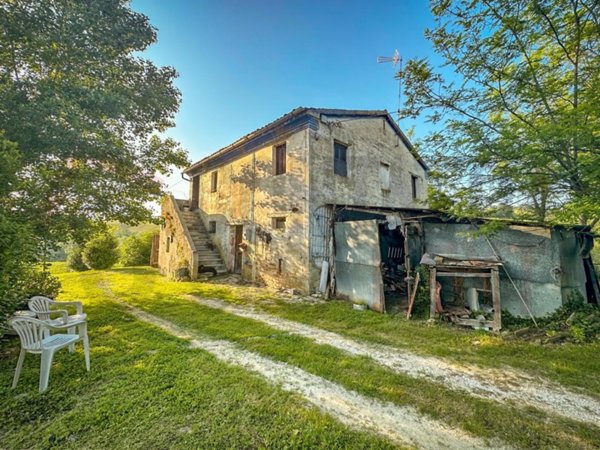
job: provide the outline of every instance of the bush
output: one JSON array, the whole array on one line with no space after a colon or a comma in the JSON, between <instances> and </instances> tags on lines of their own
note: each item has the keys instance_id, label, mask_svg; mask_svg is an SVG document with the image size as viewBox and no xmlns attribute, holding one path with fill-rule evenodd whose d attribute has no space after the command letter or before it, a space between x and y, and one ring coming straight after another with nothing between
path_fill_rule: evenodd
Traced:
<instances>
[{"instance_id":1,"label":"bush","mask_svg":"<svg viewBox=\"0 0 600 450\"><path fill-rule=\"evenodd\" d=\"M113 266L119 259L118 242L115 236L111 233L107 232L103 232L94 236L86 244L82 252L82 261L88 268L100 270L107 269Z\"/></svg>"},{"instance_id":2,"label":"bush","mask_svg":"<svg viewBox=\"0 0 600 450\"><path fill-rule=\"evenodd\" d=\"M539 329L533 328L531 320L527 318L515 318L506 311L503 311L502 322L503 328L514 331L521 338L538 341L542 343L555 343L568 342L583 343L600 341L600 308L594 305L586 303L583 297L575 291L570 294L567 302L555 311L537 320Z\"/></svg>"},{"instance_id":3,"label":"bush","mask_svg":"<svg viewBox=\"0 0 600 450\"><path fill-rule=\"evenodd\" d=\"M69 253L67 257L67 267L74 271L84 271L89 270L89 267L83 262L82 251L81 247L75 246Z\"/></svg>"},{"instance_id":4,"label":"bush","mask_svg":"<svg viewBox=\"0 0 600 450\"><path fill-rule=\"evenodd\" d=\"M153 237L154 233L148 232L150 233L144 233L140 235L132 235L125 238L122 243L120 249L121 258L120 259L121 264L125 266L130 266L149 265L150 261Z\"/></svg>"}]
</instances>

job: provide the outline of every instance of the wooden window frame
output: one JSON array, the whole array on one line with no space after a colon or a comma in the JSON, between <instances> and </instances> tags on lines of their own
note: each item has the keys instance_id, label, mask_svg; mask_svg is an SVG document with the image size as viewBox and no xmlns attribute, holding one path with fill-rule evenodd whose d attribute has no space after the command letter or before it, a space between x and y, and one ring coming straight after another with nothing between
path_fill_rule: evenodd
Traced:
<instances>
[{"instance_id":1,"label":"wooden window frame","mask_svg":"<svg viewBox=\"0 0 600 450\"><path fill-rule=\"evenodd\" d=\"M418 188L417 184L420 177L416 175L412 174L411 175L411 185L412 199L414 200L418 200Z\"/></svg>"},{"instance_id":2,"label":"wooden window frame","mask_svg":"<svg viewBox=\"0 0 600 450\"><path fill-rule=\"evenodd\" d=\"M288 143L284 142L273 146L273 172L275 176L280 175L287 173L287 144Z\"/></svg>"},{"instance_id":3,"label":"wooden window frame","mask_svg":"<svg viewBox=\"0 0 600 450\"><path fill-rule=\"evenodd\" d=\"M286 231L287 221L285 216L278 216L276 217L272 217L272 228L277 231ZM283 226L279 225L283 224Z\"/></svg>"},{"instance_id":4,"label":"wooden window frame","mask_svg":"<svg viewBox=\"0 0 600 450\"><path fill-rule=\"evenodd\" d=\"M384 161L380 161L380 165L379 167L381 190L386 193L390 192L391 188L391 164ZM382 173L381 171L383 167L385 167L387 171L387 180L383 180L381 175Z\"/></svg>"},{"instance_id":5,"label":"wooden window frame","mask_svg":"<svg viewBox=\"0 0 600 450\"><path fill-rule=\"evenodd\" d=\"M210 192L213 193L217 192L218 188L218 172L219 171L215 170L211 172L211 188Z\"/></svg>"},{"instance_id":6,"label":"wooden window frame","mask_svg":"<svg viewBox=\"0 0 600 450\"><path fill-rule=\"evenodd\" d=\"M333 145L333 171L335 175L341 176L347 178L349 177L349 167L348 163L349 145L339 141L334 140ZM343 147L344 151L344 157L343 159L337 155L338 146ZM338 167L342 167L341 164L343 162L343 171L338 171ZM336 164L339 160L340 164ZM345 173L339 173L343 172Z\"/></svg>"}]
</instances>

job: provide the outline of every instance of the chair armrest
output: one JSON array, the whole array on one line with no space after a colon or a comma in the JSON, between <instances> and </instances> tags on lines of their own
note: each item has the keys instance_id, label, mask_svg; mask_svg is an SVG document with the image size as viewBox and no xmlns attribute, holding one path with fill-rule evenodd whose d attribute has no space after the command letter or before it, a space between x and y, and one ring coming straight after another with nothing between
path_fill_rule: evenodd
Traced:
<instances>
[{"instance_id":1,"label":"chair armrest","mask_svg":"<svg viewBox=\"0 0 600 450\"><path fill-rule=\"evenodd\" d=\"M82 303L83 302L77 301L53 301L53 305L64 306L75 306L77 311L77 314L83 314Z\"/></svg>"},{"instance_id":2,"label":"chair armrest","mask_svg":"<svg viewBox=\"0 0 600 450\"><path fill-rule=\"evenodd\" d=\"M69 315L67 310L63 310L57 309L55 310L39 311L35 311L37 315L42 314L60 314L62 317L63 322L66 324L68 320Z\"/></svg>"}]
</instances>

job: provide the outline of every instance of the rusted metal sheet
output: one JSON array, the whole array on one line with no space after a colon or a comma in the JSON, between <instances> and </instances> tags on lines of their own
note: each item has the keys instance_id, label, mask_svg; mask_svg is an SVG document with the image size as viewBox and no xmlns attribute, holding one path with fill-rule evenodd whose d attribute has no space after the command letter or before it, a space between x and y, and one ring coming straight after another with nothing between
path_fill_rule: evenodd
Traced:
<instances>
[{"instance_id":1,"label":"rusted metal sheet","mask_svg":"<svg viewBox=\"0 0 600 450\"><path fill-rule=\"evenodd\" d=\"M336 253L335 257L336 269L336 290L338 295L347 297L351 300L365 302L372 309L379 312L385 312L385 303L381 270L381 261L378 224L376 220L340 222L335 223L335 235Z\"/></svg>"}]
</instances>

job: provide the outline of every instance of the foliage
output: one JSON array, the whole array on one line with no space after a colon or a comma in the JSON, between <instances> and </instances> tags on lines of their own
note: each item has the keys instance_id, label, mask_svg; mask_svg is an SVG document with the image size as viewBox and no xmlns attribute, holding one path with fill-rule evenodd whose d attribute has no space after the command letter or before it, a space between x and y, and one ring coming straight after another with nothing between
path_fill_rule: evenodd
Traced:
<instances>
[{"instance_id":1,"label":"foliage","mask_svg":"<svg viewBox=\"0 0 600 450\"><path fill-rule=\"evenodd\" d=\"M74 271L84 271L89 270L89 267L84 263L82 255L82 248L79 246L73 246L68 254L66 263L68 268Z\"/></svg>"},{"instance_id":2,"label":"foliage","mask_svg":"<svg viewBox=\"0 0 600 450\"><path fill-rule=\"evenodd\" d=\"M149 232L138 235L130 235L124 239L120 246L120 263L124 266L132 266L149 265L150 260L154 233Z\"/></svg>"},{"instance_id":3,"label":"foliage","mask_svg":"<svg viewBox=\"0 0 600 450\"><path fill-rule=\"evenodd\" d=\"M540 330L530 329L531 321L527 319L517 318L503 310L503 327L510 329L517 329L530 330L530 333L516 331L522 336L539 340L543 342L561 342L568 341L576 343L600 342L600 308L586 302L578 292L572 291L566 303L555 311L542 318L537 320Z\"/></svg>"},{"instance_id":4,"label":"foliage","mask_svg":"<svg viewBox=\"0 0 600 450\"><path fill-rule=\"evenodd\" d=\"M598 131L600 124L600 3L592 0L433 0L430 5L437 25L425 34L442 60L439 68L427 59L411 59L397 76L404 82L405 106L401 112L404 117L426 116L437 128L420 145L437 165L430 178L434 188L432 203L461 216L488 214L498 207L517 206L512 213L523 218L541 221L550 220L594 224L600 220L600 142Z\"/></svg>"},{"instance_id":5,"label":"foliage","mask_svg":"<svg viewBox=\"0 0 600 450\"><path fill-rule=\"evenodd\" d=\"M39 295L51 298L56 298L61 291L61 284L58 278L54 276L48 271L48 267L45 266L41 267L35 267L31 268L27 277L22 279L23 295L26 300L34 296Z\"/></svg>"},{"instance_id":6,"label":"foliage","mask_svg":"<svg viewBox=\"0 0 600 450\"><path fill-rule=\"evenodd\" d=\"M22 159L17 147L14 143L6 140L0 132L0 336L4 331L7 318L16 310L25 306L26 299L33 295L57 296L60 288L58 281L47 272L44 266L40 267L38 263L43 253L40 248L44 242L34 234L31 225L15 213L13 199L10 194L19 183L19 179L15 175L22 165Z\"/></svg>"},{"instance_id":7,"label":"foliage","mask_svg":"<svg viewBox=\"0 0 600 450\"><path fill-rule=\"evenodd\" d=\"M114 0L79 2L71 0L24 0L4 3L0 10L0 126L7 139L17 143L22 166L13 173L20 183L12 189L13 211L28 222L36 236L44 237L48 245L69 240L83 242L96 231L89 225L110 220L132 223L149 220L153 214L147 205L162 198L163 186L157 174L169 174L174 166L184 166L188 163L186 153L170 138L163 139L157 136L173 125L181 95L173 83L176 73L172 67L158 67L139 54L156 41L156 31L145 16L132 10L127 2Z\"/></svg>"},{"instance_id":8,"label":"foliage","mask_svg":"<svg viewBox=\"0 0 600 450\"><path fill-rule=\"evenodd\" d=\"M101 270L110 268L119 261L118 241L112 232L102 232L91 238L85 245L82 251L82 260L85 265L91 269Z\"/></svg>"},{"instance_id":9,"label":"foliage","mask_svg":"<svg viewBox=\"0 0 600 450\"><path fill-rule=\"evenodd\" d=\"M418 319L428 319L430 310L430 300L429 277L429 271L427 266L423 265L420 265L415 268L415 275L418 273L420 277L420 281L417 290L411 314L411 318Z\"/></svg>"}]
</instances>

